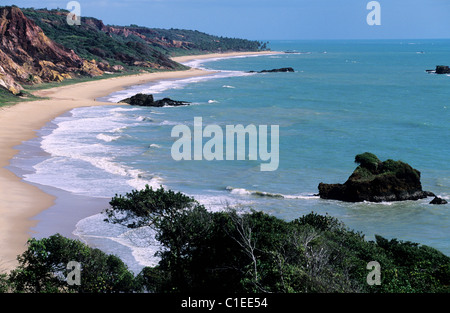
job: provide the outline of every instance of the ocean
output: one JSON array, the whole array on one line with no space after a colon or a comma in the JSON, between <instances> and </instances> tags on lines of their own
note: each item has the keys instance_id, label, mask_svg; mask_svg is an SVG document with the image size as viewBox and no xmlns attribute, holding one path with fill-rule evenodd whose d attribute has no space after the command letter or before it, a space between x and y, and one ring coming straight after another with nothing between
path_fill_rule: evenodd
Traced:
<instances>
[{"instance_id":1,"label":"ocean","mask_svg":"<svg viewBox=\"0 0 450 313\"><path fill-rule=\"evenodd\" d=\"M168 98L192 102L189 106L155 108L118 105L78 108L58 117L39 131L39 136L24 145L11 165L22 169L24 181L55 188L81 196L107 200L116 195L143 188L147 184L155 188L161 186L192 196L211 210L220 210L228 206L240 207L263 211L286 220L292 220L311 212L331 215L341 220L351 229L362 232L367 240L373 240L375 235L428 245L450 255L450 205L430 205L430 199L389 203L349 203L321 199L317 196L319 183L344 183L355 168L354 157L358 153L372 152L382 160L391 159L404 161L420 171L423 189L450 201L450 76L425 73L437 65L449 63L450 40L429 40L337 41L272 41L268 46L274 51L294 50L299 53L265 55L190 61L187 65L219 71L208 76L156 82L132 87L106 96L98 100L116 102L140 92L153 94L155 99ZM201 117L204 125L218 125L224 129L228 125L279 125L279 164L275 171L260 171L261 160L173 160L170 150L176 139L170 135L176 125L185 125L192 129L195 117ZM76 237L109 253L118 254L136 274L144 266L158 264L154 254L159 248L151 229L144 228L132 230L103 222L104 216L100 213L81 219L71 232ZM283 67L294 67L294 73L247 73ZM40 153L30 153L29 148L39 149Z\"/></svg>"}]
</instances>

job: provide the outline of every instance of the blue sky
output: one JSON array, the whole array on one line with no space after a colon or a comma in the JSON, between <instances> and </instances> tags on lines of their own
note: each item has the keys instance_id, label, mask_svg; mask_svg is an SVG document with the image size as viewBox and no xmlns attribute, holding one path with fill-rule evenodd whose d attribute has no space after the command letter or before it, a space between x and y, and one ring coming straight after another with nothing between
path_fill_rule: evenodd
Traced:
<instances>
[{"instance_id":1,"label":"blue sky","mask_svg":"<svg viewBox=\"0 0 450 313\"><path fill-rule=\"evenodd\" d=\"M99 18L107 24L125 25L134 24L151 27L164 28L179 28L192 29L223 36L263 40L288 39L390 39L431 38L450 38L450 0L378 0L381 7L381 26L369 26L365 20L370 11L366 7L369 0L108 0L90 1L78 0L81 6L81 15ZM66 8L68 0L41 0L11 1L1 0L2 5L14 4L20 7L51 8Z\"/></svg>"}]
</instances>

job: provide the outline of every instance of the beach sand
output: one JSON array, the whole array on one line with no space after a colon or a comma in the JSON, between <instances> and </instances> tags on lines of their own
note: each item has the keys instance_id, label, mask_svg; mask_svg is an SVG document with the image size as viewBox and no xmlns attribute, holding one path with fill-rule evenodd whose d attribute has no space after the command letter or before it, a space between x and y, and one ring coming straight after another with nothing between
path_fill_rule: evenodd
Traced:
<instances>
[{"instance_id":1,"label":"beach sand","mask_svg":"<svg viewBox=\"0 0 450 313\"><path fill-rule=\"evenodd\" d=\"M44 211L54 206L59 202L59 207L66 205L71 202L59 199L62 194L44 187L31 184L25 182L8 168L10 161L18 152L16 147L22 143L35 137L37 131L58 116L74 108L81 107L103 105L109 105L113 103L96 101L96 99L127 87L165 79L175 79L207 75L214 73L198 69L192 69L185 71L150 73L112 78L69 85L33 92L38 96L46 97L49 99L27 102L21 102L14 105L0 108L0 273L9 271L17 266L17 256L25 251L27 241L32 235L32 229L36 227L38 221L35 217L43 218ZM178 62L186 62L190 60L273 53L274 52L237 52L235 53L213 54L178 57L172 58ZM62 221L57 225L67 225L61 228L61 234L68 227L74 227L72 218L69 226ZM97 212L86 210L85 215L94 214L104 209L100 207ZM90 199L82 199L78 196L77 200L85 203ZM55 213L56 218L63 215ZM105 201L98 200L104 205ZM80 220L81 215L75 217Z\"/></svg>"}]
</instances>

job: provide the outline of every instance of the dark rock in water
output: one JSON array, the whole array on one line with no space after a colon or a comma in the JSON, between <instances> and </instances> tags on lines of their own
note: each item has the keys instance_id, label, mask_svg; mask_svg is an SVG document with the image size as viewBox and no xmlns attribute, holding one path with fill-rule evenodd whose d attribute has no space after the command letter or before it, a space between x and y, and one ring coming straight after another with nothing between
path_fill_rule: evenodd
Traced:
<instances>
[{"instance_id":1,"label":"dark rock in water","mask_svg":"<svg viewBox=\"0 0 450 313\"><path fill-rule=\"evenodd\" d=\"M249 73L269 73L286 72L294 72L294 69L291 67L285 67L287 68L283 68L268 70L263 70L258 72L256 71L249 71Z\"/></svg>"},{"instance_id":2,"label":"dark rock in water","mask_svg":"<svg viewBox=\"0 0 450 313\"><path fill-rule=\"evenodd\" d=\"M154 105L153 106L161 107L166 106L176 106L189 105L189 102L172 100L173 99L167 98L163 98L162 100L158 100L154 101Z\"/></svg>"},{"instance_id":3,"label":"dark rock in water","mask_svg":"<svg viewBox=\"0 0 450 313\"><path fill-rule=\"evenodd\" d=\"M444 199L440 198L436 196L435 197L430 203L431 204L441 205L442 204L447 204L448 202Z\"/></svg>"},{"instance_id":4,"label":"dark rock in water","mask_svg":"<svg viewBox=\"0 0 450 313\"><path fill-rule=\"evenodd\" d=\"M435 196L432 192L423 191L420 180L420 172L404 162L400 161L387 160L383 162L378 159L374 154L366 152L355 157L355 162L360 164L344 184L328 184L320 183L318 187L319 191L319 196L323 199L331 199L349 202L360 202L364 201L377 202L384 202L422 199L431 196Z\"/></svg>"},{"instance_id":5,"label":"dark rock in water","mask_svg":"<svg viewBox=\"0 0 450 313\"><path fill-rule=\"evenodd\" d=\"M437 74L450 74L450 68L449 66L439 65L437 67L436 65L436 70L434 72ZM428 73L428 71L433 72L432 70L427 70Z\"/></svg>"},{"instance_id":6,"label":"dark rock in water","mask_svg":"<svg viewBox=\"0 0 450 313\"><path fill-rule=\"evenodd\" d=\"M150 95L139 93L131 97L120 101L120 103L126 103L131 105L144 106L158 107L169 106L174 106L189 105L189 102L179 101L173 100L169 98L165 98L161 100L154 100L153 95L150 94Z\"/></svg>"},{"instance_id":7,"label":"dark rock in water","mask_svg":"<svg viewBox=\"0 0 450 313\"><path fill-rule=\"evenodd\" d=\"M264 70L259 73L264 73L268 72L272 73L277 72L294 72L294 69L292 67L289 67L285 68L276 69L268 70Z\"/></svg>"},{"instance_id":8,"label":"dark rock in water","mask_svg":"<svg viewBox=\"0 0 450 313\"><path fill-rule=\"evenodd\" d=\"M144 106L153 106L151 105L155 102L154 101L153 95L150 95L139 93L129 98L124 99L119 102L122 103L127 103L131 105Z\"/></svg>"}]
</instances>

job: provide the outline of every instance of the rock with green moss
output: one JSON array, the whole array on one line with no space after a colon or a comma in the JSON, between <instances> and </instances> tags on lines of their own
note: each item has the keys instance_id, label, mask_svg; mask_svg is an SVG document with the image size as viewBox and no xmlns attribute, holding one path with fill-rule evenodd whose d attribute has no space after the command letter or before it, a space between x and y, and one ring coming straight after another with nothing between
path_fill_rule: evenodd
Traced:
<instances>
[{"instance_id":1,"label":"rock with green moss","mask_svg":"<svg viewBox=\"0 0 450 313\"><path fill-rule=\"evenodd\" d=\"M379 160L377 156L371 153L367 152L355 156L355 162L359 164L352 174L344 184L330 184L320 183L318 187L319 189L319 196L323 199L331 199L349 202L359 202L366 201L375 202L413 200L423 199L435 195L427 191L423 191L420 179L420 172L412 167L408 164L401 161L396 161L389 159L383 162Z\"/></svg>"}]
</instances>

